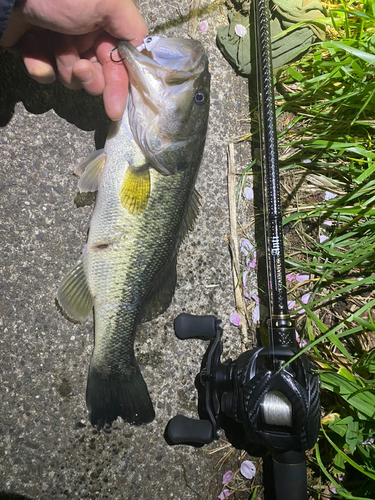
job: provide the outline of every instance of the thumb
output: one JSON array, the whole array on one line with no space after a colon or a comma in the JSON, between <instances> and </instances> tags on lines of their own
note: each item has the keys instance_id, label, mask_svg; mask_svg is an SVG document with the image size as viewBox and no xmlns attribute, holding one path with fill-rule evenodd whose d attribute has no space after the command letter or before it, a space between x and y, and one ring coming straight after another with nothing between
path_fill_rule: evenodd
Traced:
<instances>
[{"instance_id":1,"label":"thumb","mask_svg":"<svg viewBox=\"0 0 375 500\"><path fill-rule=\"evenodd\" d=\"M132 0L108 0L105 2L100 2L104 9L102 13L103 17L106 21L102 26L108 33L117 39L130 41L135 46L142 44L143 40L146 36L148 31L146 23L135 6Z\"/></svg>"}]
</instances>

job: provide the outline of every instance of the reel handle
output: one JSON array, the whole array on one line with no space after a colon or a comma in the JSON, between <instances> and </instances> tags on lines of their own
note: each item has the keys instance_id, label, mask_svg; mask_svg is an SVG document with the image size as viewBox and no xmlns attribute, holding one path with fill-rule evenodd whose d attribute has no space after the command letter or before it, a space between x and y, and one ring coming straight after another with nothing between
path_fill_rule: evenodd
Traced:
<instances>
[{"instance_id":1,"label":"reel handle","mask_svg":"<svg viewBox=\"0 0 375 500\"><path fill-rule=\"evenodd\" d=\"M174 444L189 444L197 446L200 446L211 443L214 439L213 432L213 428L211 422L207 420L198 420L179 415L175 415L169 422L166 432L170 440Z\"/></svg>"},{"instance_id":2,"label":"reel handle","mask_svg":"<svg viewBox=\"0 0 375 500\"><path fill-rule=\"evenodd\" d=\"M276 500L307 500L308 495L307 488L307 477L305 456L305 452L288 451L284 453L273 453L272 457L273 461L273 470Z\"/></svg>"},{"instance_id":3,"label":"reel handle","mask_svg":"<svg viewBox=\"0 0 375 500\"><path fill-rule=\"evenodd\" d=\"M181 313L176 318L174 323L175 333L180 340L184 340L194 338L208 340L215 339L217 328L221 328L221 324L214 315L199 316L186 313Z\"/></svg>"}]
</instances>

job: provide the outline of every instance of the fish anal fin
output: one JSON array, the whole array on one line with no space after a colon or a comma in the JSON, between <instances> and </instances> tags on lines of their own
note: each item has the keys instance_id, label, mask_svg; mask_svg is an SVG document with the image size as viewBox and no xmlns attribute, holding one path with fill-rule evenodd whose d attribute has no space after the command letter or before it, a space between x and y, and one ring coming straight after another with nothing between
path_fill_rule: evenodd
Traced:
<instances>
[{"instance_id":1,"label":"fish anal fin","mask_svg":"<svg viewBox=\"0 0 375 500\"><path fill-rule=\"evenodd\" d=\"M175 290L177 279L177 273L176 269L177 259L177 255L172 261L170 266L164 275L159 285L149 296L146 300L141 313L141 322L148 322L164 312L169 306L172 300Z\"/></svg>"},{"instance_id":2,"label":"fish anal fin","mask_svg":"<svg viewBox=\"0 0 375 500\"><path fill-rule=\"evenodd\" d=\"M84 271L83 266L83 262L79 262L63 279L57 291L57 299L58 303L66 315L73 320L82 323L87 319L91 312L93 307L93 301Z\"/></svg>"},{"instance_id":3,"label":"fish anal fin","mask_svg":"<svg viewBox=\"0 0 375 500\"><path fill-rule=\"evenodd\" d=\"M150 194L151 186L150 175L149 168L136 169L131 167L128 167L125 173L121 188L119 193L122 206L132 214L139 215L143 213L147 206Z\"/></svg>"},{"instance_id":4,"label":"fish anal fin","mask_svg":"<svg viewBox=\"0 0 375 500\"><path fill-rule=\"evenodd\" d=\"M92 153L82 162L76 167L74 171L76 175L80 176L78 187L81 193L84 192L93 192L98 190L100 177L102 171L105 164L106 156L103 148Z\"/></svg>"}]
</instances>

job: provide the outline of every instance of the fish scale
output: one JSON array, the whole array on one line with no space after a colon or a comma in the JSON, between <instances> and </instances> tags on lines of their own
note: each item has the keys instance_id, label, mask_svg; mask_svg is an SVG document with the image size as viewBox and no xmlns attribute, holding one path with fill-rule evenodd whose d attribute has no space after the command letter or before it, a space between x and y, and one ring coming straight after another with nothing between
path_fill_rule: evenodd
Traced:
<instances>
[{"instance_id":1,"label":"fish scale","mask_svg":"<svg viewBox=\"0 0 375 500\"><path fill-rule=\"evenodd\" d=\"M81 177L78 186L81 191L98 191L87 242L79 262L61 283L57 294L60 305L69 317L83 322L94 308L95 328L95 344L88 377L86 397L91 423L100 427L111 423L119 416L131 423L140 424L150 422L155 415L152 403L134 354L134 342L138 324L151 319L164 311L171 302L176 282L176 259L180 243L194 223L198 210L198 196L194 187L203 152L208 120L210 79L207 58L202 47L196 40L166 39L147 36L147 42L138 51L127 42L120 42L119 50L124 59L130 82L129 96L125 113L121 120L112 124L104 149L92 154L75 169Z\"/></svg>"}]
</instances>

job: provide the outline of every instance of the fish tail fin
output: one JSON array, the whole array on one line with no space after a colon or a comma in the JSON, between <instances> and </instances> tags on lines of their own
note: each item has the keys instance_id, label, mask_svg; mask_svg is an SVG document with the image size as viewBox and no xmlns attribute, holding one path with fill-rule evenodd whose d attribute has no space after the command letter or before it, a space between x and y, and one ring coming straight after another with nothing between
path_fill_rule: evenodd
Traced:
<instances>
[{"instance_id":1,"label":"fish tail fin","mask_svg":"<svg viewBox=\"0 0 375 500\"><path fill-rule=\"evenodd\" d=\"M111 425L114 420L119 416L125 421L137 425L139 425L150 422L154 419L155 414L146 384L137 365L135 365L132 373L104 373L98 369L92 360L90 367L87 384L86 395L86 401L89 412L89 418L92 425L102 427L106 424Z\"/></svg>"}]
</instances>

